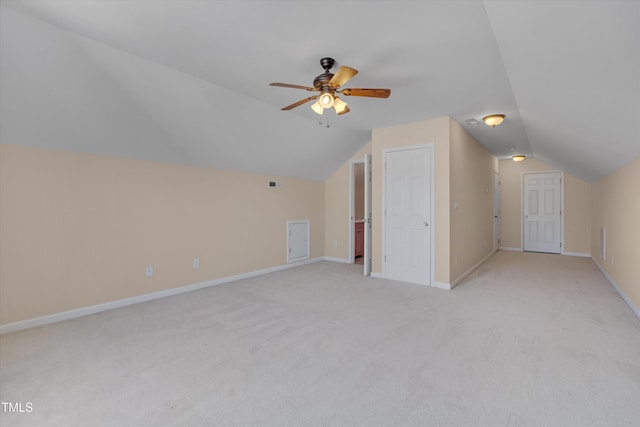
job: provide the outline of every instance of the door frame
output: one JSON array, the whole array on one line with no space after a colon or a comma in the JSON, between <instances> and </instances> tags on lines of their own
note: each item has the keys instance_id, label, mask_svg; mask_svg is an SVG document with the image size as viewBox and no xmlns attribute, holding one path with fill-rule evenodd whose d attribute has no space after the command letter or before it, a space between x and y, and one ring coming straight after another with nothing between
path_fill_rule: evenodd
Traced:
<instances>
[{"instance_id":1,"label":"door frame","mask_svg":"<svg viewBox=\"0 0 640 427\"><path fill-rule=\"evenodd\" d=\"M381 229L382 233L381 238L382 277L386 279L386 262L383 260L386 253L386 219L385 210L387 193L386 184L386 170L385 165L387 153L391 152L412 150L424 148L430 150L429 174L430 178L430 231L429 235L430 239L430 254L429 283L425 286L435 286L435 232L436 228L435 211L435 143L427 143L408 146L396 147L384 149L382 153L380 165L382 173L382 185L381 210L382 214Z\"/></svg>"},{"instance_id":2,"label":"door frame","mask_svg":"<svg viewBox=\"0 0 640 427\"><path fill-rule=\"evenodd\" d=\"M529 171L521 173L521 183L520 194L521 198L520 211L520 223L521 251L524 252L524 213L525 179L525 175L552 173L560 173L560 245L560 254L564 256L565 252L564 219L565 219L564 196L564 188L565 184L564 173L562 170L539 170L537 171Z\"/></svg>"},{"instance_id":3,"label":"door frame","mask_svg":"<svg viewBox=\"0 0 640 427\"><path fill-rule=\"evenodd\" d=\"M501 204L502 200L501 189L501 177L499 171L494 170L493 193L494 220L493 225L493 248L494 252L500 249L502 228L501 225ZM498 208L497 219L495 210L496 202ZM496 190L496 182L498 187Z\"/></svg>"},{"instance_id":4,"label":"door frame","mask_svg":"<svg viewBox=\"0 0 640 427\"><path fill-rule=\"evenodd\" d=\"M349 163L349 207L349 230L348 247L349 251L348 259L350 264L355 264L355 252L354 254L355 246L354 240L355 228L355 223L356 219L354 218L355 214L355 180L354 176L355 170L355 164L364 164L366 159L362 158L363 159L352 159Z\"/></svg>"},{"instance_id":5,"label":"door frame","mask_svg":"<svg viewBox=\"0 0 640 427\"><path fill-rule=\"evenodd\" d=\"M370 212L366 212L368 198L369 207L372 203L370 193L368 196L367 188L371 194L372 183L369 179L371 176L371 154L365 153L364 157L360 159L352 159L349 163L349 215L348 226L349 230L348 243L348 247L349 255L347 259L350 264L355 264L355 244L354 240L355 230L355 224L358 219L355 218L355 164L363 164L364 173L363 178L364 182L363 189L364 193L363 208L366 222L364 228L364 252L363 273L366 277L371 275L372 257L372 251L371 238L372 236ZM367 162L369 166L367 169Z\"/></svg>"}]
</instances>

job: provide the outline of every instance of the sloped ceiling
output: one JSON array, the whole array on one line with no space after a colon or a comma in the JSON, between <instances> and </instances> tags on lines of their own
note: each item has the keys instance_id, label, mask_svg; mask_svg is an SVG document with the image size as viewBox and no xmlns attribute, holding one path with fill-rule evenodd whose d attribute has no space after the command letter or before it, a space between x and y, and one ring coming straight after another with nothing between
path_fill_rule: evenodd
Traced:
<instances>
[{"instance_id":1,"label":"sloped ceiling","mask_svg":"<svg viewBox=\"0 0 640 427\"><path fill-rule=\"evenodd\" d=\"M370 139L372 129L450 115L500 159L518 153L536 157L592 183L640 156L640 2L626 1L445 1L440 2L394 1L105 1L10 1L1 2L0 137L3 142L315 179L325 179ZM393 91L389 100L347 97L351 113L339 117L331 112L319 117L306 105L285 113L279 109L309 95L305 91L267 86L272 81L309 85L322 70L318 60L326 55L361 71L346 87L388 87ZM507 120L496 129L464 122L493 113L506 113Z\"/></svg>"}]
</instances>

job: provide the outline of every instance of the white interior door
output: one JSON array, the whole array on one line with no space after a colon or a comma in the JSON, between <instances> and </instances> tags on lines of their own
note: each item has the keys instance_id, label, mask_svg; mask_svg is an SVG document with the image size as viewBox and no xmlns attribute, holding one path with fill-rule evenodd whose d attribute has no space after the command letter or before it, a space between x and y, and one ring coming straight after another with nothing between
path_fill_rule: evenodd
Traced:
<instances>
[{"instance_id":1,"label":"white interior door","mask_svg":"<svg viewBox=\"0 0 640 427\"><path fill-rule=\"evenodd\" d=\"M561 253L561 172L548 172L546 173L532 173L523 175L524 182L523 201L523 251Z\"/></svg>"},{"instance_id":2,"label":"white interior door","mask_svg":"<svg viewBox=\"0 0 640 427\"><path fill-rule=\"evenodd\" d=\"M364 229L364 275L367 276L371 274L372 248L371 240L372 232L371 216L372 210L371 206L372 194L371 154L365 154L364 169L364 212L365 216Z\"/></svg>"},{"instance_id":3,"label":"white interior door","mask_svg":"<svg viewBox=\"0 0 640 427\"><path fill-rule=\"evenodd\" d=\"M384 273L386 278L421 284L430 284L431 272L431 247L430 243L431 207L431 148L404 149L385 152L385 196L384 211L385 217L384 238Z\"/></svg>"}]
</instances>

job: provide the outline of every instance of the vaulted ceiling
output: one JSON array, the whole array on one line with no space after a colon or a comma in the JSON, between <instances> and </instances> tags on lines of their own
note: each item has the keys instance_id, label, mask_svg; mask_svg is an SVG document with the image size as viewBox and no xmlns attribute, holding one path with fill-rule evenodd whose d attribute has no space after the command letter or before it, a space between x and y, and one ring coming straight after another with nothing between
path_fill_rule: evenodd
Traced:
<instances>
[{"instance_id":1,"label":"vaulted ceiling","mask_svg":"<svg viewBox=\"0 0 640 427\"><path fill-rule=\"evenodd\" d=\"M371 139L371 129L450 115L500 159L519 153L535 157L592 183L640 156L640 1L216 1L2 0L1 5L0 70L1 142L314 179L325 179ZM336 58L336 66L348 65L361 71L345 87L380 87L392 90L390 99L347 98L351 112L340 117L330 112L318 117L307 104L287 112L279 109L309 95L307 91L269 86L270 81L309 85L322 70L318 59L327 56ZM494 113L507 114L504 124L494 129L465 121Z\"/></svg>"}]
</instances>

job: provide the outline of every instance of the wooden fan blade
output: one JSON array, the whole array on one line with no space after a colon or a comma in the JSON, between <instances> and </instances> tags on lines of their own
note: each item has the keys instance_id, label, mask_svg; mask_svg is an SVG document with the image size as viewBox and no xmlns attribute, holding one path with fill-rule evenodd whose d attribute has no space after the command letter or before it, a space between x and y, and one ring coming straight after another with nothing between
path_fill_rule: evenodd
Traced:
<instances>
[{"instance_id":1,"label":"wooden fan blade","mask_svg":"<svg viewBox=\"0 0 640 427\"><path fill-rule=\"evenodd\" d=\"M338 70L334 75L329 82L329 86L335 89L340 87L352 78L358 73L358 70L348 67L344 66L340 66Z\"/></svg>"},{"instance_id":2,"label":"wooden fan blade","mask_svg":"<svg viewBox=\"0 0 640 427\"><path fill-rule=\"evenodd\" d=\"M270 86L285 87L287 88L302 89L310 91L319 91L316 88L307 86L298 85L283 83L274 82L269 84Z\"/></svg>"},{"instance_id":3,"label":"wooden fan blade","mask_svg":"<svg viewBox=\"0 0 640 427\"><path fill-rule=\"evenodd\" d=\"M376 88L378 89L360 88L346 88L341 91L342 94L348 96L374 97L375 98L388 98L391 92L390 89L384 89Z\"/></svg>"},{"instance_id":4,"label":"wooden fan blade","mask_svg":"<svg viewBox=\"0 0 640 427\"><path fill-rule=\"evenodd\" d=\"M305 99L303 99L295 103L282 108L281 110L283 110L287 111L297 107L306 103L317 98L319 96L315 95L317 96L312 96Z\"/></svg>"}]
</instances>

